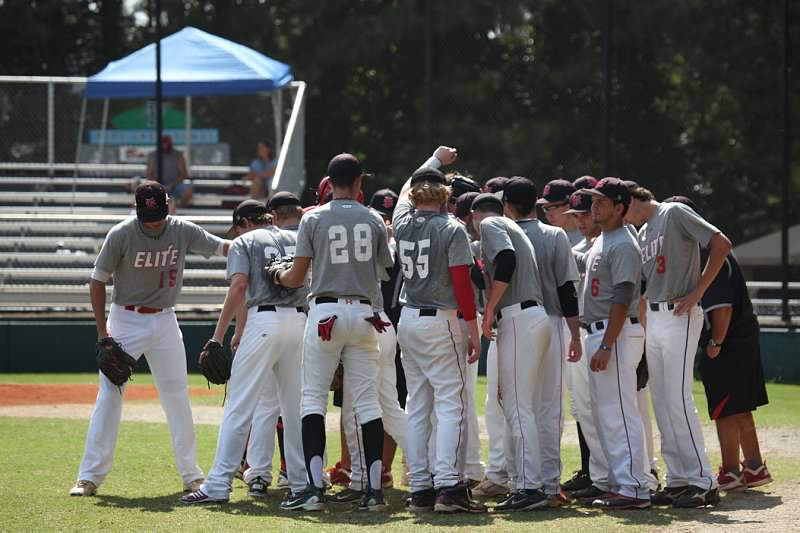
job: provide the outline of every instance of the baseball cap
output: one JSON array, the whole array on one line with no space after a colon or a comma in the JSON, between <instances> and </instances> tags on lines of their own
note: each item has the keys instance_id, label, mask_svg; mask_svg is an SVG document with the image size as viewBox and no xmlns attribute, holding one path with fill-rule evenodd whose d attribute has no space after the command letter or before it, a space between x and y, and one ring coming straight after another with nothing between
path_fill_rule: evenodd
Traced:
<instances>
[{"instance_id":1,"label":"baseball cap","mask_svg":"<svg viewBox=\"0 0 800 533\"><path fill-rule=\"evenodd\" d=\"M576 179L572 184L575 190L586 189L592 188L597 184L597 179L592 176L586 175Z\"/></svg>"},{"instance_id":2,"label":"baseball cap","mask_svg":"<svg viewBox=\"0 0 800 533\"><path fill-rule=\"evenodd\" d=\"M537 200L537 192L535 184L529 179L521 176L515 176L508 180L502 194L503 201L514 204L519 204L527 206L534 206Z\"/></svg>"},{"instance_id":3,"label":"baseball cap","mask_svg":"<svg viewBox=\"0 0 800 533\"><path fill-rule=\"evenodd\" d=\"M232 217L232 225L226 234L229 237L236 235L235 229L243 219L249 219L261 215L265 215L268 213L266 205L262 202L254 199L247 199L242 202L234 209Z\"/></svg>"},{"instance_id":4,"label":"baseball cap","mask_svg":"<svg viewBox=\"0 0 800 533\"><path fill-rule=\"evenodd\" d=\"M457 218L462 219L466 218L470 213L474 200L480 193L472 191L463 194L456 199L454 213Z\"/></svg>"},{"instance_id":5,"label":"baseball cap","mask_svg":"<svg viewBox=\"0 0 800 533\"><path fill-rule=\"evenodd\" d=\"M537 204L558 203L568 200L569 197L576 189L570 181L563 179L556 179L548 182L543 189L542 196L537 202Z\"/></svg>"},{"instance_id":6,"label":"baseball cap","mask_svg":"<svg viewBox=\"0 0 800 533\"><path fill-rule=\"evenodd\" d=\"M623 180L622 183L630 190L628 191L632 191L640 187L639 183L633 180Z\"/></svg>"},{"instance_id":7,"label":"baseball cap","mask_svg":"<svg viewBox=\"0 0 800 533\"><path fill-rule=\"evenodd\" d=\"M444 185L448 184L441 171L432 167L423 166L418 169L412 174L411 181L412 186L418 183L423 182L438 183Z\"/></svg>"},{"instance_id":8,"label":"baseball cap","mask_svg":"<svg viewBox=\"0 0 800 533\"><path fill-rule=\"evenodd\" d=\"M617 178L611 177L600 179L594 188L590 189L584 189L583 192L596 196L605 196L617 203L622 203L626 205L630 205L630 191L623 181Z\"/></svg>"},{"instance_id":9,"label":"baseball cap","mask_svg":"<svg viewBox=\"0 0 800 533\"><path fill-rule=\"evenodd\" d=\"M495 193L504 189L509 180L510 179L504 176L498 176L488 180L484 185L482 191L485 192Z\"/></svg>"},{"instance_id":10,"label":"baseball cap","mask_svg":"<svg viewBox=\"0 0 800 533\"><path fill-rule=\"evenodd\" d=\"M451 198L456 199L466 192L480 192L481 190L479 184L472 179L461 175L456 175L452 177L450 184L452 191Z\"/></svg>"},{"instance_id":11,"label":"baseball cap","mask_svg":"<svg viewBox=\"0 0 800 533\"><path fill-rule=\"evenodd\" d=\"M375 192L370 199L369 206L382 214L391 216L397 203L398 195L393 191L387 188L381 189Z\"/></svg>"},{"instance_id":12,"label":"baseball cap","mask_svg":"<svg viewBox=\"0 0 800 533\"><path fill-rule=\"evenodd\" d=\"M300 207L301 203L298 197L293 193L285 191L275 192L266 205L266 211L269 212L276 210L281 207L294 205Z\"/></svg>"},{"instance_id":13,"label":"baseball cap","mask_svg":"<svg viewBox=\"0 0 800 533\"><path fill-rule=\"evenodd\" d=\"M166 218L168 211L168 200L166 191L162 184L149 180L145 180L135 189L135 199L137 218L142 222L155 222Z\"/></svg>"},{"instance_id":14,"label":"baseball cap","mask_svg":"<svg viewBox=\"0 0 800 533\"><path fill-rule=\"evenodd\" d=\"M352 179L362 175L363 171L361 164L357 158L353 155L348 153L341 153L332 158L328 166L328 176L334 181L341 179Z\"/></svg>"},{"instance_id":15,"label":"baseball cap","mask_svg":"<svg viewBox=\"0 0 800 533\"><path fill-rule=\"evenodd\" d=\"M503 194L502 192L500 193L481 193L477 195L474 199L472 203L471 209L474 210L478 209L481 205L494 205L502 213L504 207L500 196Z\"/></svg>"},{"instance_id":16,"label":"baseball cap","mask_svg":"<svg viewBox=\"0 0 800 533\"><path fill-rule=\"evenodd\" d=\"M571 195L569 203L569 209L564 214L573 214L590 212L592 201L592 195L587 193L587 189L580 189Z\"/></svg>"}]
</instances>

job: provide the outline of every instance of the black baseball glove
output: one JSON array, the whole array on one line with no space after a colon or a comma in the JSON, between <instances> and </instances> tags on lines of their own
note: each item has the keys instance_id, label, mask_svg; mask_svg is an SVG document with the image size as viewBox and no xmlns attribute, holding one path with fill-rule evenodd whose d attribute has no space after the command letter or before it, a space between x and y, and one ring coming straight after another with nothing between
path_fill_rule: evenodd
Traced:
<instances>
[{"instance_id":1,"label":"black baseball glove","mask_svg":"<svg viewBox=\"0 0 800 533\"><path fill-rule=\"evenodd\" d=\"M277 286L281 286L276 280L277 275L291 268L293 264L294 258L293 256L280 256L272 259L264 268L265 278L271 283Z\"/></svg>"},{"instance_id":2,"label":"black baseball glove","mask_svg":"<svg viewBox=\"0 0 800 533\"><path fill-rule=\"evenodd\" d=\"M117 341L109 336L99 340L96 345L96 358L99 369L115 386L120 387L124 385L130 378L137 365L137 360L127 353Z\"/></svg>"},{"instance_id":3,"label":"black baseball glove","mask_svg":"<svg viewBox=\"0 0 800 533\"><path fill-rule=\"evenodd\" d=\"M647 386L649 379L649 371L646 356L643 355L638 366L636 370L637 384L637 392Z\"/></svg>"},{"instance_id":4,"label":"black baseball glove","mask_svg":"<svg viewBox=\"0 0 800 533\"><path fill-rule=\"evenodd\" d=\"M226 383L231 375L232 360L227 357L221 344L213 340L208 340L199 356L198 364L202 373L210 383L221 385Z\"/></svg>"}]
</instances>

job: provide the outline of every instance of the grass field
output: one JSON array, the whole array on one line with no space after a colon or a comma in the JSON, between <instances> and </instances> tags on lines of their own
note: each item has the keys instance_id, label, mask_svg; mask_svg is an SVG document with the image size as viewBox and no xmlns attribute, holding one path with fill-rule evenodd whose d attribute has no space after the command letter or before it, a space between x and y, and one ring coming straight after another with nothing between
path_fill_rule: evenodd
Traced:
<instances>
[{"instance_id":1,"label":"grass field","mask_svg":"<svg viewBox=\"0 0 800 533\"><path fill-rule=\"evenodd\" d=\"M378 527L385 531L419 531L451 530L456 527L497 531L594 531L671 529L692 530L750 524L751 529L770 513L795 513L800 501L788 502L789 492L796 494L800 477L800 458L792 451L767 456L771 470L778 481L764 490L728 495L715 510L675 511L667 508L610 515L575 505L556 510L512 515L499 514L442 516L431 513L412 514L404 511L405 490L388 490L391 512L363 514L345 507L321 514L287 514L277 509L280 498L277 491L261 502L247 497L244 484L236 480L230 504L188 508L178 503L181 485L174 466L166 425L156 423L122 422L114 467L96 498L70 498L66 494L74 480L82 452L88 421L1 416L2 452L0 456L0 527L5 531L76 530L241 531L362 531ZM757 426L766 433L784 432L794 435L800 430L800 386L769 385L770 405L757 411ZM95 374L44 375L38 374L0 375L0 383L97 383ZM207 472L214 455L217 426L197 425L198 461ZM578 466L578 454L575 445L565 445L562 453L565 476ZM194 405L221 405L222 389L216 396L192 398ZM331 461L339 455L339 435L330 432L328 442ZM704 397L699 386L696 397L702 420L706 422ZM797 522L770 522L762 527L766 530L782 529ZM718 447L715 441L706 441L714 464L718 464ZM191 376L191 386L206 386L201 376ZM150 383L149 375L137 375L135 383ZM480 379L478 398L485 397L485 380ZM394 471L396 481L400 479L399 460Z\"/></svg>"}]
</instances>

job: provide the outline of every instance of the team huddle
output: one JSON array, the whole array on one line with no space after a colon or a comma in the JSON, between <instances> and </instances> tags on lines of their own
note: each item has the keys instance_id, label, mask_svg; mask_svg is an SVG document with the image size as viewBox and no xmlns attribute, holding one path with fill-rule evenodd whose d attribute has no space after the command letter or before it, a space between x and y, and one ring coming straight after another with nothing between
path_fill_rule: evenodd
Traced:
<instances>
[{"instance_id":1,"label":"team huddle","mask_svg":"<svg viewBox=\"0 0 800 533\"><path fill-rule=\"evenodd\" d=\"M440 170L457 159L456 149L442 146L414 172L398 194L383 195L376 210L361 203L361 162L349 154L339 154L328 163L327 196L305 212L295 194L278 192L265 203L248 199L233 211L232 242L213 236L192 223L168 215L166 190L153 181L136 188L136 214L111 229L95 263L89 288L101 347L118 346L135 359L146 354L167 419L177 466L184 485L183 504L227 502L246 453L246 468L241 474L252 496L262 496L270 484L276 425L279 429L284 510L316 511L348 503L368 512L386 510L386 439L403 449L410 490L406 505L410 511L486 513L485 500L494 499L493 511L522 511L563 506L575 500L606 510L641 509L656 505L702 507L719 502L718 479L710 466L692 394L694 359L705 321L700 301L725 262L732 245L725 235L682 202L657 203L647 188L615 178L550 181L540 193L528 177L494 178L481 187L469 178ZM203 371L227 382L227 397L213 465L206 478L197 464L184 349L174 310L188 253L226 255L229 287L217 324L200 360ZM110 470L120 422L124 382L101 365L100 387L73 496L93 496ZM329 495L326 471L326 418L329 392L341 371L343 435L351 459L348 488ZM562 484L561 444L566 386L581 448L581 470ZM485 424L489 442L488 464L483 465L475 393L478 359L486 354L487 388ZM648 404L652 398L666 473L664 481L658 473ZM398 344L408 394L398 400L395 359ZM222 344L234 318L233 362L226 367ZM106 282L114 276L111 312L105 313ZM754 486L769 475L746 467ZM387 295L382 289L395 271L398 281ZM400 305L399 322L385 311ZM541 206L550 224L536 218ZM701 265L700 247L707 248L707 260ZM721 346L711 335L708 346Z\"/></svg>"}]
</instances>

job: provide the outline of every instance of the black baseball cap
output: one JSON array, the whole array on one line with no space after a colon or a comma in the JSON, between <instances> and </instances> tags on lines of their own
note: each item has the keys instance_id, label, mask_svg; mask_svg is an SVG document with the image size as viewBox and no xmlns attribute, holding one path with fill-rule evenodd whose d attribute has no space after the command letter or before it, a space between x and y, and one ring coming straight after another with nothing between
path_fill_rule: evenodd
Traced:
<instances>
[{"instance_id":1,"label":"black baseball cap","mask_svg":"<svg viewBox=\"0 0 800 533\"><path fill-rule=\"evenodd\" d=\"M247 199L242 202L234 209L232 217L232 225L226 234L228 237L232 237L236 235L235 229L240 223L243 220L265 215L268 213L265 203L254 199Z\"/></svg>"},{"instance_id":2,"label":"black baseball cap","mask_svg":"<svg viewBox=\"0 0 800 533\"><path fill-rule=\"evenodd\" d=\"M510 178L503 176L498 176L488 180L484 185L483 192L495 193L503 190Z\"/></svg>"},{"instance_id":3,"label":"black baseball cap","mask_svg":"<svg viewBox=\"0 0 800 533\"><path fill-rule=\"evenodd\" d=\"M398 195L390 189L386 188L385 189L381 189L375 192L370 199L369 206L383 215L391 216L398 201Z\"/></svg>"},{"instance_id":4,"label":"black baseball cap","mask_svg":"<svg viewBox=\"0 0 800 533\"><path fill-rule=\"evenodd\" d=\"M165 219L168 213L168 199L166 191L163 185L155 181L148 180L141 183L135 190L135 199L137 218L142 222L155 222Z\"/></svg>"},{"instance_id":5,"label":"black baseball cap","mask_svg":"<svg viewBox=\"0 0 800 533\"><path fill-rule=\"evenodd\" d=\"M298 197L293 193L286 191L281 191L275 193L270 199L265 207L268 213L284 206L301 206L301 203Z\"/></svg>"},{"instance_id":6,"label":"black baseball cap","mask_svg":"<svg viewBox=\"0 0 800 533\"><path fill-rule=\"evenodd\" d=\"M498 209L500 213L503 213L503 209L504 207L501 198L502 193L479 193L474 199L471 206L472 210L476 210L483 205L494 205Z\"/></svg>"},{"instance_id":7,"label":"black baseball cap","mask_svg":"<svg viewBox=\"0 0 800 533\"><path fill-rule=\"evenodd\" d=\"M570 196L576 189L570 181L563 179L555 179L547 183L543 189L542 196L537 202L537 204L557 203L567 201Z\"/></svg>"},{"instance_id":8,"label":"black baseball cap","mask_svg":"<svg viewBox=\"0 0 800 533\"><path fill-rule=\"evenodd\" d=\"M572 184L576 191L582 189L588 189L593 188L596 184L598 180L592 176L586 175L576 179Z\"/></svg>"},{"instance_id":9,"label":"black baseball cap","mask_svg":"<svg viewBox=\"0 0 800 533\"><path fill-rule=\"evenodd\" d=\"M423 166L418 169L412 174L411 181L412 186L422 182L439 183L437 184L447 185L446 179L441 171L432 167Z\"/></svg>"},{"instance_id":10,"label":"black baseball cap","mask_svg":"<svg viewBox=\"0 0 800 533\"><path fill-rule=\"evenodd\" d=\"M622 183L630 190L628 191L633 191L636 189L640 187L639 183L633 180L623 180Z\"/></svg>"},{"instance_id":11,"label":"black baseball cap","mask_svg":"<svg viewBox=\"0 0 800 533\"><path fill-rule=\"evenodd\" d=\"M463 194L456 199L454 213L456 217L463 220L470 214L474 200L480 193L472 191Z\"/></svg>"},{"instance_id":12,"label":"black baseball cap","mask_svg":"<svg viewBox=\"0 0 800 533\"><path fill-rule=\"evenodd\" d=\"M456 175L452 177L450 184L452 191L451 199L456 199L468 192L480 192L481 189L478 183L472 179L462 175Z\"/></svg>"},{"instance_id":13,"label":"black baseball cap","mask_svg":"<svg viewBox=\"0 0 800 533\"><path fill-rule=\"evenodd\" d=\"M502 194L503 201L513 204L518 204L531 207L535 205L537 201L537 190L535 184L528 178L519 176L515 176L508 180Z\"/></svg>"},{"instance_id":14,"label":"black baseball cap","mask_svg":"<svg viewBox=\"0 0 800 533\"><path fill-rule=\"evenodd\" d=\"M622 203L629 206L631 197L630 191L623 181L617 178L611 177L600 179L594 188L590 189L584 189L583 192L596 196L606 196L616 203Z\"/></svg>"},{"instance_id":15,"label":"black baseball cap","mask_svg":"<svg viewBox=\"0 0 800 533\"><path fill-rule=\"evenodd\" d=\"M588 193L586 189L580 189L571 195L569 203L569 209L564 214L574 214L591 212L592 195Z\"/></svg>"},{"instance_id":16,"label":"black baseball cap","mask_svg":"<svg viewBox=\"0 0 800 533\"><path fill-rule=\"evenodd\" d=\"M347 180L355 178L363 174L363 170L362 165L354 155L347 153L341 153L330 160L328 167L328 176L335 182L341 179Z\"/></svg>"}]
</instances>

